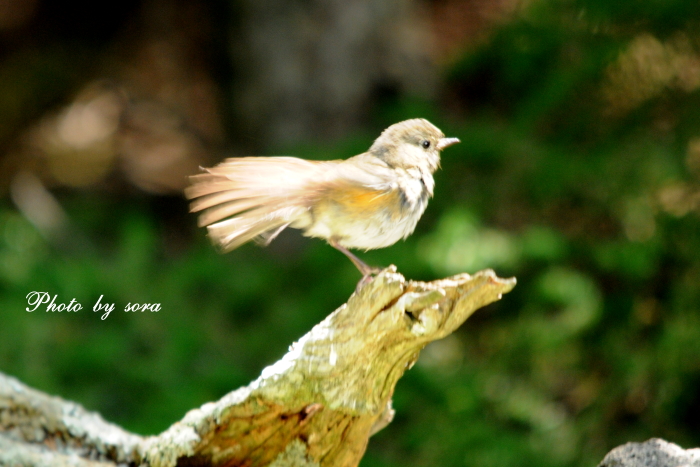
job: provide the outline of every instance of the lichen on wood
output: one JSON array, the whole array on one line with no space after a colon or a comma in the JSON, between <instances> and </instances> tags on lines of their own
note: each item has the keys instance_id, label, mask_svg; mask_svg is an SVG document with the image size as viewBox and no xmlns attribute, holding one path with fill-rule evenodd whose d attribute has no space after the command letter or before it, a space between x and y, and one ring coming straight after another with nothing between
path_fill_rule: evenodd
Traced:
<instances>
[{"instance_id":1,"label":"lichen on wood","mask_svg":"<svg viewBox=\"0 0 700 467\"><path fill-rule=\"evenodd\" d=\"M25 413L70 441L77 435L82 449L88 444L99 446L100 456L89 458L100 462L127 463L157 467L194 466L357 466L364 453L370 436L389 424L393 416L391 400L396 384L406 370L412 366L424 345L453 333L476 309L497 300L515 286L515 279L500 279L491 271L460 275L427 283L408 281L392 266L384 270L291 347L283 358L263 370L261 376L246 387L233 391L219 400L190 411L185 417L160 435L144 438L124 432L122 440L106 436L109 431L88 423L82 430L70 430L61 412L41 409L32 414ZM0 442L14 429L13 442L26 442L28 457L30 448L51 451L51 446L21 432L22 421L6 415L26 411L14 396L13 390L0 373ZM98 417L82 409L86 419ZM58 404L75 404L53 398ZM4 460L0 449L0 466Z\"/></svg>"}]
</instances>

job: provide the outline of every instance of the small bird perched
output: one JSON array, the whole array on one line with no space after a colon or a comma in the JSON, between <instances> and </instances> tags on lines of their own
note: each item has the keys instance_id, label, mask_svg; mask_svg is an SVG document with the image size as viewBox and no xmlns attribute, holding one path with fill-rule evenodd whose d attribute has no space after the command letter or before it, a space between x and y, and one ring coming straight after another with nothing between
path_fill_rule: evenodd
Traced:
<instances>
[{"instance_id":1,"label":"small bird perched","mask_svg":"<svg viewBox=\"0 0 700 467\"><path fill-rule=\"evenodd\" d=\"M345 160L311 161L290 157L255 157L233 158L190 178L192 185L185 189L186 198L192 199L191 212L203 211L199 218L199 226L206 226L213 243L226 253L251 240L267 244L287 227L301 229L305 236L321 238L346 255L365 277L378 271L357 258L348 248L368 250L390 246L413 232L433 193L434 180L432 175L439 166L441 150L460 141L456 138L446 138L440 130L425 119L411 119L389 126L374 142L368 151Z\"/></svg>"}]
</instances>

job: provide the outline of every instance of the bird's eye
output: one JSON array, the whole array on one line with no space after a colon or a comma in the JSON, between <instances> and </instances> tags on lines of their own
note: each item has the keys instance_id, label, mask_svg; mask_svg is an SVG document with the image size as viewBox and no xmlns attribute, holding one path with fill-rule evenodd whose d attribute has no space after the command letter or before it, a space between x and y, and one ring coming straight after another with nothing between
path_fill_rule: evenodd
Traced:
<instances>
[{"instance_id":1,"label":"bird's eye","mask_svg":"<svg viewBox=\"0 0 700 467\"><path fill-rule=\"evenodd\" d=\"M423 140L421 144L423 148L427 149L428 148L430 147L431 143L429 140Z\"/></svg>"}]
</instances>

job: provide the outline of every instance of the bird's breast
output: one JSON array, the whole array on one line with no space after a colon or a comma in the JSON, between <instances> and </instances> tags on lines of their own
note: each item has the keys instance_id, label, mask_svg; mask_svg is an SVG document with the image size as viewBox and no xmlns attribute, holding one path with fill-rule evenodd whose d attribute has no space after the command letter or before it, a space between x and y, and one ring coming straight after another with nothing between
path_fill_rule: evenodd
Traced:
<instances>
[{"instance_id":1,"label":"bird's breast","mask_svg":"<svg viewBox=\"0 0 700 467\"><path fill-rule=\"evenodd\" d=\"M363 186L352 186L329 192L311 208L312 223L305 230L305 235L327 239L333 238L345 247L369 250L389 246L406 237L413 232L419 219L425 210L430 195L422 179L406 175L400 176L380 189Z\"/></svg>"}]
</instances>

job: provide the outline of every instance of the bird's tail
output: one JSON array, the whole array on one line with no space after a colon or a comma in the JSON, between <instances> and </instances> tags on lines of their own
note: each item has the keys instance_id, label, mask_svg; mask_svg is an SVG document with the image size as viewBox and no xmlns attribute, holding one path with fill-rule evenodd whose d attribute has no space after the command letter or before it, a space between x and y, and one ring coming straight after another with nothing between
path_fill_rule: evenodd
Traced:
<instances>
[{"instance_id":1,"label":"bird's tail","mask_svg":"<svg viewBox=\"0 0 700 467\"><path fill-rule=\"evenodd\" d=\"M200 226L207 226L210 239L225 253L251 240L255 240L267 244L289 225L298 226L310 221L309 209L313 200L313 181L322 178L325 163L309 161L290 157L249 157L227 159L216 167L204 169L204 173L190 177L191 185L185 191L186 197L192 200L190 212L201 212L198 222Z\"/></svg>"}]
</instances>

